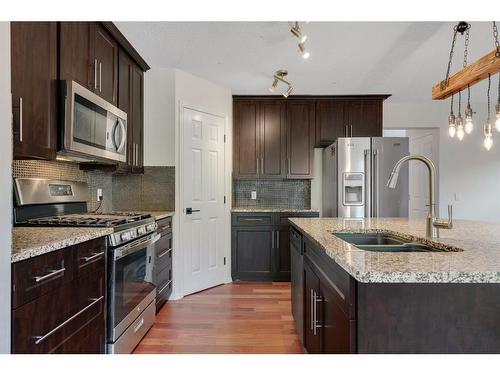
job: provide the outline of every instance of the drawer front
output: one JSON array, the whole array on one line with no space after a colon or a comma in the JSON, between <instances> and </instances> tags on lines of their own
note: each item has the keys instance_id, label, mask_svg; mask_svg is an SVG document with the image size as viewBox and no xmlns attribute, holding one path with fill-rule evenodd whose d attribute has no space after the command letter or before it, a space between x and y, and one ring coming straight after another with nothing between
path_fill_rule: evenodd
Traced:
<instances>
[{"instance_id":1,"label":"drawer front","mask_svg":"<svg viewBox=\"0 0 500 375\"><path fill-rule=\"evenodd\" d=\"M71 247L65 249L56 251L13 264L12 269L12 307L16 308L54 290L71 281L73 277L74 268Z\"/></svg>"},{"instance_id":2,"label":"drawer front","mask_svg":"<svg viewBox=\"0 0 500 375\"><path fill-rule=\"evenodd\" d=\"M251 213L236 213L232 215L232 225L241 226L245 226L268 225L273 225L273 213L257 213L259 214Z\"/></svg>"},{"instance_id":3,"label":"drawer front","mask_svg":"<svg viewBox=\"0 0 500 375\"><path fill-rule=\"evenodd\" d=\"M154 283L156 287L157 291L157 295L161 289L170 281L172 280L172 265L170 264L165 268L161 270L157 270L155 274Z\"/></svg>"},{"instance_id":4,"label":"drawer front","mask_svg":"<svg viewBox=\"0 0 500 375\"><path fill-rule=\"evenodd\" d=\"M105 267L106 253L107 248L106 246L106 238L101 238L83 243L78 245L75 257L76 267L75 265L76 273L76 277L85 277Z\"/></svg>"},{"instance_id":5,"label":"drawer front","mask_svg":"<svg viewBox=\"0 0 500 375\"><path fill-rule=\"evenodd\" d=\"M12 347L13 353L43 353L93 351L98 349L82 348L78 340L73 340L74 336L86 335L84 331L89 324L99 325L100 335L104 336L104 319L105 295L104 270L89 277L78 279L14 310L12 314L13 322ZM69 345L72 341L74 346Z\"/></svg>"},{"instance_id":6,"label":"drawer front","mask_svg":"<svg viewBox=\"0 0 500 375\"><path fill-rule=\"evenodd\" d=\"M292 218L297 217L295 218L308 217L319 217L319 212L293 212L288 213L280 213L279 216L279 220L278 224L281 225L288 225L290 224L288 220L288 218Z\"/></svg>"},{"instance_id":7,"label":"drawer front","mask_svg":"<svg viewBox=\"0 0 500 375\"><path fill-rule=\"evenodd\" d=\"M157 219L158 230L168 230L172 231L172 217L169 217L158 220Z\"/></svg>"},{"instance_id":8,"label":"drawer front","mask_svg":"<svg viewBox=\"0 0 500 375\"><path fill-rule=\"evenodd\" d=\"M159 271L163 269L172 263L172 258L173 254L172 247L172 233L168 233L163 235L162 236L155 245L155 269Z\"/></svg>"}]
</instances>

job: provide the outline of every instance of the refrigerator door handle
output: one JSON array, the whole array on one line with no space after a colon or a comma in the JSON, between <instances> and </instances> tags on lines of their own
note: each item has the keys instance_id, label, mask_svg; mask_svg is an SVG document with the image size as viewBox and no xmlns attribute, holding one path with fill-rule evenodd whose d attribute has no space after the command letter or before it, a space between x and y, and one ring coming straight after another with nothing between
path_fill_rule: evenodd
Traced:
<instances>
[{"instance_id":1,"label":"refrigerator door handle","mask_svg":"<svg viewBox=\"0 0 500 375\"><path fill-rule=\"evenodd\" d=\"M371 196L371 169L369 164L370 162L370 150L365 148L364 153L364 163L365 177L364 188L365 190L364 195L365 213L365 217L372 217L371 204L372 201Z\"/></svg>"},{"instance_id":2,"label":"refrigerator door handle","mask_svg":"<svg viewBox=\"0 0 500 375\"><path fill-rule=\"evenodd\" d=\"M372 191L373 197L373 216L378 217L379 217L379 177L380 173L379 168L379 154L378 149L374 149L373 152L373 176L374 174L373 183L373 187Z\"/></svg>"}]
</instances>

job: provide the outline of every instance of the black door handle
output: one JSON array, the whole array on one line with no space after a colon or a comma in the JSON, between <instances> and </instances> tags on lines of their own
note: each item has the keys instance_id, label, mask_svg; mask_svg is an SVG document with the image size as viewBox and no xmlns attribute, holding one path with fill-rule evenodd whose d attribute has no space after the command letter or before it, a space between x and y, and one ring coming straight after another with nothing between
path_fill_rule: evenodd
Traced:
<instances>
[{"instance_id":1,"label":"black door handle","mask_svg":"<svg viewBox=\"0 0 500 375\"><path fill-rule=\"evenodd\" d=\"M194 209L194 210L190 207L188 208L186 208L186 214L190 215L191 214L194 212L200 212L200 210L198 210Z\"/></svg>"}]
</instances>

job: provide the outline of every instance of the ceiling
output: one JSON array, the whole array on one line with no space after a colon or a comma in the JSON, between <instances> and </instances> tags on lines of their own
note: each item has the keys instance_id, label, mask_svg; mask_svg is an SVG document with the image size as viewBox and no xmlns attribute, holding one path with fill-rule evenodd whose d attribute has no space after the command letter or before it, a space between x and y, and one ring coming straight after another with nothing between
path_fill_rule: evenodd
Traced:
<instances>
[{"instance_id":1,"label":"ceiling","mask_svg":"<svg viewBox=\"0 0 500 375\"><path fill-rule=\"evenodd\" d=\"M406 102L430 99L431 86L444 77L451 43L453 23L443 22L313 22L300 24L308 37L306 45L312 56L307 60L302 59L298 51L296 39L291 35L289 22L115 22L118 27L153 68L166 67L177 68L230 88L234 94L269 94L268 90L274 71L284 68L289 70L288 80L294 85L294 94L393 94L391 101ZM471 22L469 62L474 61L494 48L491 22ZM464 38L458 35L457 44L452 72L460 68L463 60Z\"/></svg>"}]
</instances>

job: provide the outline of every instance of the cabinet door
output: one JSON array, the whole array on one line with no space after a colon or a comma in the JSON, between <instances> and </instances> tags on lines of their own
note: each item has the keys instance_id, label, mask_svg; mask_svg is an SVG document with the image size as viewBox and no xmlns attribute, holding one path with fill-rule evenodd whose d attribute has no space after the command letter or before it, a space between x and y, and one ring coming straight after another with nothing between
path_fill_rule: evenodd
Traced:
<instances>
[{"instance_id":1,"label":"cabinet door","mask_svg":"<svg viewBox=\"0 0 500 375\"><path fill-rule=\"evenodd\" d=\"M327 281L321 279L320 284L320 300L318 303L319 316L320 323L321 349L322 353L335 354L344 354L351 353L351 326L355 327L339 305L339 296L334 287Z\"/></svg>"},{"instance_id":2,"label":"cabinet door","mask_svg":"<svg viewBox=\"0 0 500 375\"><path fill-rule=\"evenodd\" d=\"M276 255L276 266L277 274L276 276L278 280L289 281L291 272L290 234L290 226L280 226L277 232L277 241L276 246L277 250Z\"/></svg>"},{"instance_id":3,"label":"cabinet door","mask_svg":"<svg viewBox=\"0 0 500 375\"><path fill-rule=\"evenodd\" d=\"M55 158L57 135L57 92L57 26L55 22L11 22L11 84L13 107L13 156L17 159L23 159L30 158L51 160Z\"/></svg>"},{"instance_id":4,"label":"cabinet door","mask_svg":"<svg viewBox=\"0 0 500 375\"><path fill-rule=\"evenodd\" d=\"M233 227L232 240L232 275L233 279L248 280L273 280L275 271L274 258L274 236L275 232L273 227L265 227Z\"/></svg>"},{"instance_id":5,"label":"cabinet door","mask_svg":"<svg viewBox=\"0 0 500 375\"><path fill-rule=\"evenodd\" d=\"M316 112L315 116L316 124L316 131L315 146L318 147L328 146L337 140L337 138L346 136L346 129L347 123L345 118L348 102L344 100L328 100L318 100L316 103Z\"/></svg>"},{"instance_id":6,"label":"cabinet door","mask_svg":"<svg viewBox=\"0 0 500 375\"><path fill-rule=\"evenodd\" d=\"M261 177L275 178L282 178L286 177L285 165L286 153L286 134L285 111L285 106L283 101L271 100L273 101L265 101L260 103L260 168L259 172Z\"/></svg>"},{"instance_id":7,"label":"cabinet door","mask_svg":"<svg viewBox=\"0 0 500 375\"><path fill-rule=\"evenodd\" d=\"M117 105L118 61L118 44L100 24L93 23L94 60L94 64L96 64L97 72L96 76L97 82L95 92L104 99L111 103Z\"/></svg>"},{"instance_id":8,"label":"cabinet door","mask_svg":"<svg viewBox=\"0 0 500 375\"><path fill-rule=\"evenodd\" d=\"M143 169L143 91L143 72L140 67L134 64L132 70L132 94L131 105L132 121L131 125L132 129L133 150L132 154L133 158L133 172L142 173Z\"/></svg>"},{"instance_id":9,"label":"cabinet door","mask_svg":"<svg viewBox=\"0 0 500 375\"><path fill-rule=\"evenodd\" d=\"M73 80L90 90L94 90L96 72L93 57L93 41L90 40L91 30L91 22L60 22L59 27L59 35L60 41L59 45L60 51L59 55L60 71L60 78L63 80Z\"/></svg>"},{"instance_id":10,"label":"cabinet door","mask_svg":"<svg viewBox=\"0 0 500 375\"><path fill-rule=\"evenodd\" d=\"M297 101L287 101L287 111L286 115L287 121L287 159L288 167L287 174L288 178L299 178L301 179L313 177L314 136L314 129L315 125L314 116L314 101Z\"/></svg>"},{"instance_id":11,"label":"cabinet door","mask_svg":"<svg viewBox=\"0 0 500 375\"><path fill-rule=\"evenodd\" d=\"M357 100L350 103L348 114L349 122L349 126L352 126L352 137L375 137L382 136L382 100Z\"/></svg>"},{"instance_id":12,"label":"cabinet door","mask_svg":"<svg viewBox=\"0 0 500 375\"><path fill-rule=\"evenodd\" d=\"M259 173L258 165L260 128L259 123L259 106L257 101L235 101L233 109L233 175L237 178L243 178L248 177L253 178L258 177Z\"/></svg>"},{"instance_id":13,"label":"cabinet door","mask_svg":"<svg viewBox=\"0 0 500 375\"><path fill-rule=\"evenodd\" d=\"M119 52L118 86L118 107L122 110L127 113L127 125L128 129L127 140L127 161L126 166L120 166L122 170L132 169L133 163L133 134L132 125L133 121L131 109L132 91L132 71L133 63L125 51L120 49Z\"/></svg>"},{"instance_id":14,"label":"cabinet door","mask_svg":"<svg viewBox=\"0 0 500 375\"><path fill-rule=\"evenodd\" d=\"M315 303L315 295L318 295L319 287L319 279L313 271L308 263L304 261L304 286L305 290L304 292L305 296L304 305L304 345L308 353L313 354L321 353L321 345L319 328L314 330L314 320L316 304Z\"/></svg>"}]
</instances>

